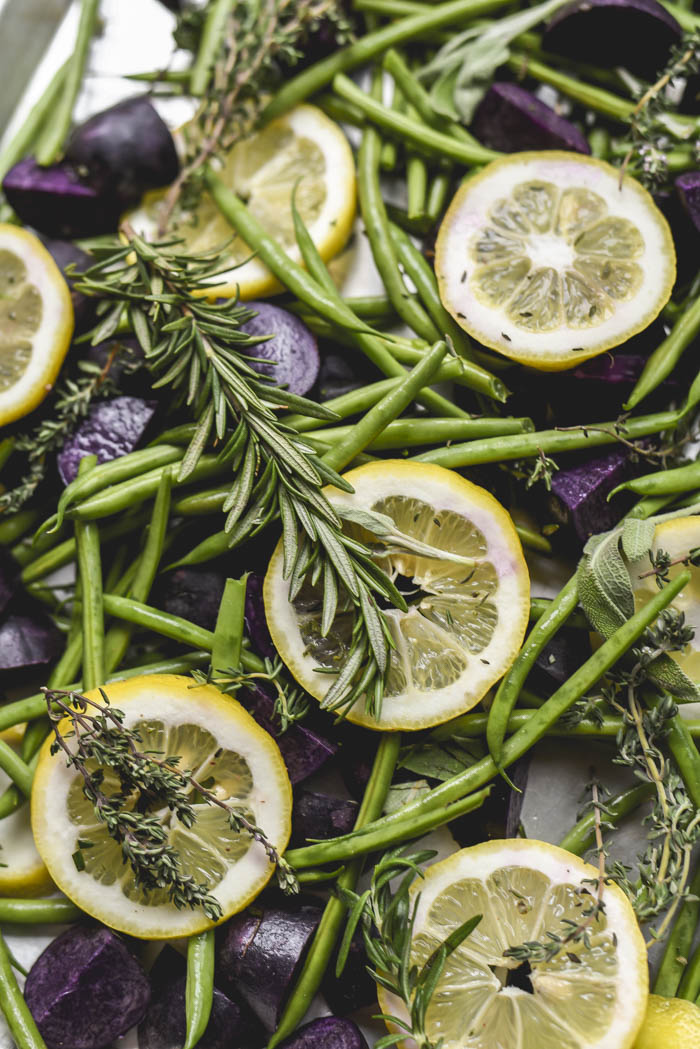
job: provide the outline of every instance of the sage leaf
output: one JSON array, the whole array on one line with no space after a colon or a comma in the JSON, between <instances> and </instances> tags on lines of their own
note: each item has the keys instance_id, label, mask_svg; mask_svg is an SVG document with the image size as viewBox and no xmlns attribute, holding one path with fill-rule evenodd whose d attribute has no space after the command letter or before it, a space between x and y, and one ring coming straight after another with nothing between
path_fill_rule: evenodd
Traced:
<instances>
[{"instance_id":1,"label":"sage leaf","mask_svg":"<svg viewBox=\"0 0 700 1049\"><path fill-rule=\"evenodd\" d=\"M622 537L622 548L626 558L630 561L635 561L645 556L649 551L653 542L655 530L655 524L653 520L645 520L633 518L627 518L623 524Z\"/></svg>"}]
</instances>

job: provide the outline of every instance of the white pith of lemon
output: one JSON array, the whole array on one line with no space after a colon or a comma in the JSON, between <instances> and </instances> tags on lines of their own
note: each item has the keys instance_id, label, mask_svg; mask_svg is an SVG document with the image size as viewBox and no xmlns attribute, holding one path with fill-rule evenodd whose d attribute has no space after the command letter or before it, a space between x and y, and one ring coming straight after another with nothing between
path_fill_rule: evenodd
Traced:
<instances>
[{"instance_id":1,"label":"white pith of lemon","mask_svg":"<svg viewBox=\"0 0 700 1049\"><path fill-rule=\"evenodd\" d=\"M295 236L291 207L293 192L296 206L322 258L327 262L341 251L351 233L356 209L355 165L351 148L341 128L318 108L307 104L297 107L248 138L240 140L228 153L218 174L227 185L246 202L251 212L295 262L302 263ZM252 299L279 293L284 289L267 267L234 232L206 192L192 215L185 214L170 224L169 232L183 238L190 252L206 252L222 249L231 260L231 268L215 278L216 296ZM162 195L157 193L132 219L137 228L156 228Z\"/></svg>"},{"instance_id":2,"label":"white pith of lemon","mask_svg":"<svg viewBox=\"0 0 700 1049\"><path fill-rule=\"evenodd\" d=\"M652 994L649 998L644 1022L634 1045L634 1049L693 1049L700 1044L700 1007L691 1001L677 998L667 998Z\"/></svg>"},{"instance_id":3,"label":"white pith of lemon","mask_svg":"<svg viewBox=\"0 0 700 1049\"><path fill-rule=\"evenodd\" d=\"M0 896L33 897L50 891L53 885L47 869L35 846L30 820L30 809L28 803L23 803L17 810L0 820ZM4 771L0 770L0 794L11 784L11 780ZM3 733L3 738L17 748L18 742L8 740L7 735Z\"/></svg>"},{"instance_id":4,"label":"white pith of lemon","mask_svg":"<svg viewBox=\"0 0 700 1049\"><path fill-rule=\"evenodd\" d=\"M549 843L525 839L494 840L462 850L428 868L412 887L412 894L421 893L414 926L412 960L423 965L433 950L453 931L474 915L483 915L479 925L448 958L426 1014L427 1035L449 1049L630 1049L642 1022L648 995L648 966L644 941L629 901L617 887L609 884L603 889L604 914L589 927L590 948L581 940L548 962L530 962L530 973L520 968L519 979L512 979L521 964L503 952L527 942L547 942L546 931L565 936L570 929L565 920L582 923L581 912L596 899L597 871L577 857ZM404 1004L378 986L379 1001L384 1013L406 1019ZM405 1039L404 1047L415 1047L413 1039Z\"/></svg>"},{"instance_id":5,"label":"white pith of lemon","mask_svg":"<svg viewBox=\"0 0 700 1049\"><path fill-rule=\"evenodd\" d=\"M284 763L276 743L237 702L210 685L197 685L189 678L172 675L150 675L108 685L105 691L112 705L124 712L126 726L139 729L143 749L181 757L180 765L224 801L241 807L261 827L274 847L282 853L290 835L291 789ZM66 766L65 755L50 753L50 739L42 749L32 791L31 816L36 846L57 886L84 911L116 930L145 939L166 939L189 936L212 925L201 909L178 909L168 901L166 890L152 892L149 900L135 883L130 867L123 862L120 847L97 820L92 804L84 797L81 776ZM197 821L189 830L165 807L161 816L170 830L170 842L179 853L182 871L206 883L222 908L224 919L244 908L265 886L273 869L262 846L247 835L232 832L224 810L203 802L196 802ZM86 869L79 871L73 860L80 839L97 843L82 850ZM112 793L119 788L113 773L105 773L104 788ZM101 702L99 692L85 694Z\"/></svg>"},{"instance_id":6,"label":"white pith of lemon","mask_svg":"<svg viewBox=\"0 0 700 1049\"><path fill-rule=\"evenodd\" d=\"M379 512L392 518L400 532L430 547L435 554L393 553L377 560L390 577L412 579L419 593L406 614L391 608L386 613L394 644L379 721L368 715L361 700L347 713L350 720L374 729L419 729L445 721L473 707L511 664L521 644L529 616L529 578L520 543L510 516L490 494L450 470L432 464L385 460L353 469L344 476L354 486L354 494L327 489L331 503ZM337 670L346 657L353 616L341 606L327 638L320 637L320 593L306 584L293 605L288 600L288 581L283 578L283 552L281 542L273 554L264 583L265 612L275 647L297 680L316 698L324 699L333 677L318 672L319 665ZM347 532L364 542L375 538L356 525L347 525Z\"/></svg>"},{"instance_id":7,"label":"white pith of lemon","mask_svg":"<svg viewBox=\"0 0 700 1049\"><path fill-rule=\"evenodd\" d=\"M617 345L648 326L668 300L675 278L675 251L669 226L648 192L632 178L597 158L560 151L515 153L494 161L460 187L444 218L437 238L435 267L442 301L460 325L482 344L524 364L544 370L566 369Z\"/></svg>"},{"instance_id":8,"label":"white pith of lemon","mask_svg":"<svg viewBox=\"0 0 700 1049\"><path fill-rule=\"evenodd\" d=\"M12 224L0 224L0 426L10 423L30 412L39 405L53 386L70 344L74 323L72 303L68 286L52 257L36 236Z\"/></svg>"}]
</instances>

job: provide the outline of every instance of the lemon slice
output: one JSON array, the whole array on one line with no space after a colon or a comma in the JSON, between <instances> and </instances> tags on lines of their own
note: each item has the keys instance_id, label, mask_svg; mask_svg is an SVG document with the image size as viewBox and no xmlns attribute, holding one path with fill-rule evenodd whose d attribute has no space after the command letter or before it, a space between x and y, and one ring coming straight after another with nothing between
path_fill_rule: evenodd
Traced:
<instances>
[{"instance_id":1,"label":"lemon slice","mask_svg":"<svg viewBox=\"0 0 700 1049\"><path fill-rule=\"evenodd\" d=\"M695 630L695 636L683 650L669 652L670 657L676 661L691 680L700 683L700 568L691 565L687 567L691 574L691 581L674 600L672 607L685 614L686 623ZM688 516L662 522L656 526L651 549L655 555L660 550L667 551L672 562L686 557L690 550L700 546L700 517ZM651 569L649 558L642 558L629 566L636 608L638 610L659 592L653 575L646 575ZM681 571L686 570L686 566L679 564L669 569L669 578L673 578ZM682 710L698 710L698 704L683 704Z\"/></svg>"},{"instance_id":2,"label":"lemon slice","mask_svg":"<svg viewBox=\"0 0 700 1049\"><path fill-rule=\"evenodd\" d=\"M195 685L191 679L172 675L151 675L111 684L105 690L113 706L124 711L126 726L139 729L143 750L181 756L181 768L189 770L224 802L233 802L262 828L270 842L281 853L290 834L291 788L284 763L275 742L236 701L224 696L212 685ZM116 930L145 939L166 939L191 935L212 925L201 909L176 909L163 889L147 894L135 883L131 869L122 859L121 847L109 836L83 792L83 779L66 765L65 755L50 753L50 739L42 749L32 791L31 816L36 846L57 886L84 911ZM223 919L244 908L268 882L273 869L262 846L246 834L232 832L224 810L203 802L194 803L197 820L188 830L167 808L153 809L169 829L169 842L178 851L183 872L206 884L223 909ZM103 789L111 794L120 788L114 774L106 769ZM80 871L73 860L80 841L91 841L93 847L81 849L85 866ZM86 694L100 702L99 692Z\"/></svg>"},{"instance_id":3,"label":"lemon slice","mask_svg":"<svg viewBox=\"0 0 700 1049\"><path fill-rule=\"evenodd\" d=\"M0 223L0 427L22 417L37 407L51 389L60 369L69 346L73 330L73 309L68 286L56 264L37 237L14 225Z\"/></svg>"},{"instance_id":4,"label":"lemon slice","mask_svg":"<svg viewBox=\"0 0 700 1049\"><path fill-rule=\"evenodd\" d=\"M600 160L575 153L548 151L517 153L492 162L459 189L443 220L436 244L436 271L443 303L460 325L482 344L524 364L548 371L569 368L617 345L648 326L668 300L675 278L675 252L669 226L647 191L632 178Z\"/></svg>"},{"instance_id":5,"label":"lemon slice","mask_svg":"<svg viewBox=\"0 0 700 1049\"><path fill-rule=\"evenodd\" d=\"M629 901L615 885L607 885L603 893L604 913L594 920L588 932L589 945L580 940L547 962L520 963L504 951L529 942L547 942L546 932L565 936L571 928L566 921L582 923L582 912L596 899L597 870L566 851L544 842L524 839L494 840L467 848L428 868L412 887L419 895L411 957L420 966L448 935L475 914L483 915L477 927L447 960L426 1015L427 1036L449 1049L629 1049L644 1018L648 989L648 970L645 944ZM379 986L379 998L383 1013L407 1019L404 1004Z\"/></svg>"},{"instance_id":6,"label":"lemon slice","mask_svg":"<svg viewBox=\"0 0 700 1049\"><path fill-rule=\"evenodd\" d=\"M0 820L0 896L10 896L31 897L50 891L53 886L48 871L36 849L31 828L29 804L23 804L14 812ZM0 769L0 794L11 784L10 778ZM18 750L20 744L3 733L3 738Z\"/></svg>"},{"instance_id":7,"label":"lemon slice","mask_svg":"<svg viewBox=\"0 0 700 1049\"><path fill-rule=\"evenodd\" d=\"M294 231L290 200L294 191L296 206L322 258L328 261L343 248L351 232L356 208L355 166L351 148L341 128L315 106L301 105L248 138L237 142L227 155L220 176L247 204L254 216L296 262L301 262ZM237 236L232 241L233 231L209 196L205 194L193 212L182 215L170 224L170 232L182 238L191 252L206 252L225 248L232 267L215 278L217 296L239 296L248 299L279 293L284 290L264 263L254 256L249 246ZM154 197L135 219L137 229L145 223L153 228L157 223L162 197Z\"/></svg>"},{"instance_id":8,"label":"lemon slice","mask_svg":"<svg viewBox=\"0 0 700 1049\"><path fill-rule=\"evenodd\" d=\"M658 995L649 995L646 1015L642 1028L634 1045L634 1049L687 1049L700 1045L700 1008L695 1003L683 999L662 997Z\"/></svg>"},{"instance_id":9,"label":"lemon slice","mask_svg":"<svg viewBox=\"0 0 700 1049\"><path fill-rule=\"evenodd\" d=\"M334 505L373 511L389 516L409 544L422 544L418 555L398 549L377 562L406 593L409 612L388 609L386 615L394 643L380 720L368 716L361 701L348 712L349 719L374 729L418 729L437 724L473 707L511 664L522 642L529 614L529 578L519 539L509 515L490 494L450 470L430 464L387 460L362 466L344 475L354 488L353 495L331 488L326 493ZM333 678L319 669L338 670L348 655L354 615L342 601L328 637L320 636L321 592L307 583L293 603L288 600L288 581L283 578L283 551L280 543L273 554L264 583L265 612L277 651L301 685L318 699L324 698ZM366 543L377 539L358 525L347 524L347 532Z\"/></svg>"}]
</instances>

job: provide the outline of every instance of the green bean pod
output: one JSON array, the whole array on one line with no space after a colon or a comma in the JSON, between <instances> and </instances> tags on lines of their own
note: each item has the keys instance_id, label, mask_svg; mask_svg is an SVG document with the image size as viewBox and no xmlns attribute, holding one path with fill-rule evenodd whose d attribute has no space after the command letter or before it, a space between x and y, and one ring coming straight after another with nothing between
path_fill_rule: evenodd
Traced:
<instances>
[{"instance_id":1,"label":"green bean pod","mask_svg":"<svg viewBox=\"0 0 700 1049\"><path fill-rule=\"evenodd\" d=\"M206 1030L213 1002L214 984L215 934L212 928L190 937L188 941L187 950L187 969L185 1002L186 1012L186 1036L184 1049L193 1049Z\"/></svg>"},{"instance_id":2,"label":"green bean pod","mask_svg":"<svg viewBox=\"0 0 700 1049\"><path fill-rule=\"evenodd\" d=\"M684 466L671 469L664 469L623 482L611 491L608 496L608 502L616 494L622 491L628 490L640 495L653 497L685 493L697 489L700 484L700 460Z\"/></svg>"},{"instance_id":3,"label":"green bean pod","mask_svg":"<svg viewBox=\"0 0 700 1049\"><path fill-rule=\"evenodd\" d=\"M613 799L606 800L605 807L605 822L616 825L625 817L654 795L656 789L652 783L647 782L641 784L622 793ZM559 843L560 847L579 856L583 855L595 842L596 812L592 810L587 812L575 825Z\"/></svg>"},{"instance_id":4,"label":"green bean pod","mask_svg":"<svg viewBox=\"0 0 700 1049\"><path fill-rule=\"evenodd\" d=\"M687 898L682 903L672 930L668 937L653 988L653 993L666 997L676 996L688 962L695 933L700 917L700 868L699 866L689 887L689 896L694 898Z\"/></svg>"},{"instance_id":5,"label":"green bean pod","mask_svg":"<svg viewBox=\"0 0 700 1049\"><path fill-rule=\"evenodd\" d=\"M76 547L75 536L53 547L36 559L25 565L21 574L22 582L26 585L41 579L60 568L74 561L76 557ZM143 513L126 515L100 529L101 542L106 543L112 540L141 530L148 520L148 516Z\"/></svg>"},{"instance_id":6,"label":"green bean pod","mask_svg":"<svg viewBox=\"0 0 700 1049\"><path fill-rule=\"evenodd\" d=\"M46 1045L19 988L12 964L11 956L2 934L0 934L0 1006L17 1049L46 1049Z\"/></svg>"},{"instance_id":7,"label":"green bean pod","mask_svg":"<svg viewBox=\"0 0 700 1049\"><path fill-rule=\"evenodd\" d=\"M81 588L83 648L82 654L84 687L88 690L95 688L102 684L105 674L104 649L104 614L102 602L103 589L99 531L94 523L75 522L76 549L78 572ZM81 459L78 477L95 469L96 456L88 456Z\"/></svg>"},{"instance_id":8,"label":"green bean pod","mask_svg":"<svg viewBox=\"0 0 700 1049\"><path fill-rule=\"evenodd\" d=\"M0 898L0 923L5 924L29 925L40 924L60 924L76 921L84 917L84 913L65 897L52 897L44 899L24 899Z\"/></svg>"}]
</instances>

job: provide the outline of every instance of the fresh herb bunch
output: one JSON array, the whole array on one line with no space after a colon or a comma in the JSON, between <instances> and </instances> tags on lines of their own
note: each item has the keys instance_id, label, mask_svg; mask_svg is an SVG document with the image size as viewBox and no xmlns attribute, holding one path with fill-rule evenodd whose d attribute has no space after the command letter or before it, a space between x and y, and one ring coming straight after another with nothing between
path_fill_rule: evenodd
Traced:
<instances>
[{"instance_id":1,"label":"fresh herb bunch","mask_svg":"<svg viewBox=\"0 0 700 1049\"><path fill-rule=\"evenodd\" d=\"M369 549L343 532L342 522L321 489L328 483L348 492L353 489L319 457L295 430L279 421L275 412L283 408L326 419L335 416L321 405L286 391L252 369L244 349L257 341L239 328L252 313L235 299L212 302L216 278L223 264L220 253L184 254L178 241L148 243L124 226L125 243L117 240L94 249L97 261L75 284L82 293L99 298L100 321L91 336L95 343L112 334L125 314L144 351L147 366L157 378L153 387L167 387L191 408L198 424L182 462L178 480L188 478L211 439L219 445L221 462L230 463L235 479L223 506L231 547L255 535L279 515L282 523L285 578L290 579L290 601L296 597L305 581L323 586L321 632L327 636L339 609L355 611L352 640L349 656L329 689L323 706L342 711L364 696L369 714L379 716L392 639L380 599L405 610L405 603L393 583L376 564Z\"/></svg>"},{"instance_id":2,"label":"fresh herb bunch","mask_svg":"<svg viewBox=\"0 0 700 1049\"><path fill-rule=\"evenodd\" d=\"M152 808L168 807L185 827L192 827L197 821L191 798L193 789L199 799L226 811L232 832L245 833L262 845L271 862L275 864L279 885L286 892L298 892L298 883L291 869L257 825L241 810L223 801L194 778L190 770L179 769L179 756L156 757L154 753L140 751L141 738L138 732L125 726L123 712L111 706L104 690L99 689L104 702L100 703L76 692L43 688L54 738L51 747L52 753L64 752L68 766L76 769L83 779L83 792L111 837L121 845L124 861L130 865L137 883L145 892L166 889L172 903L179 908L201 908L210 920L216 921L223 917L221 907L207 883L198 883L193 877L182 872L178 852L168 842L168 832L157 812L150 816L141 806L127 807L127 799L136 793ZM109 795L103 789L104 769L108 769L118 777L121 790ZM82 840L73 860L79 870L85 867L84 850L93 844Z\"/></svg>"},{"instance_id":3,"label":"fresh herb bunch","mask_svg":"<svg viewBox=\"0 0 700 1049\"><path fill-rule=\"evenodd\" d=\"M263 681L274 689L274 713L279 722L280 732L284 733L293 724L304 719L310 708L310 698L306 692L290 680L285 666L277 656L274 660L265 657L263 672L247 672L241 667L222 669L207 674L197 670L193 670L193 677L200 683L213 683L223 693L235 696L242 689L254 688Z\"/></svg>"},{"instance_id":4,"label":"fresh herb bunch","mask_svg":"<svg viewBox=\"0 0 700 1049\"><path fill-rule=\"evenodd\" d=\"M403 1002L409 1016L409 1021L393 1015L383 1015L379 1017L399 1030L379 1039L375 1044L375 1049L387 1049L404 1041L407 1035L414 1040L418 1049L439 1049L442 1041L434 1042L426 1033L426 1013L448 957L471 933L481 920L481 915L473 916L458 927L435 949L421 966L412 961L411 956L414 923L420 895L411 900L410 889L416 878L423 876L420 866L436 855L428 850L404 856L400 848L386 852L373 869L370 888L360 895L345 889L343 897L349 908L348 920L336 963L336 976L342 975L355 929L361 924L371 974L377 983ZM397 887L392 889L391 881L400 877Z\"/></svg>"}]
</instances>

